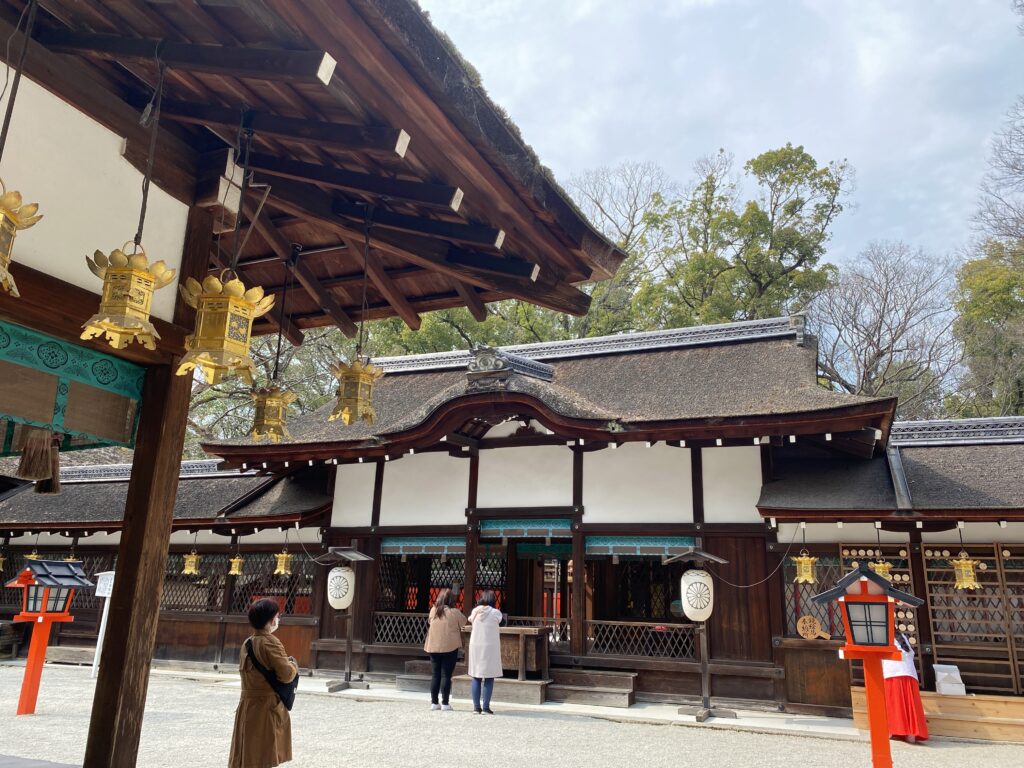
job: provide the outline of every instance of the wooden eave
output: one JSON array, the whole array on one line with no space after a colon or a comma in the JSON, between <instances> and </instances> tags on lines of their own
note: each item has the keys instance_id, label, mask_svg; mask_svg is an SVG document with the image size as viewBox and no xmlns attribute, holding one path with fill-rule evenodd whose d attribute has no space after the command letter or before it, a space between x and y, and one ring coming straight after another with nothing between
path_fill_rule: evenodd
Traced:
<instances>
[{"instance_id":1,"label":"wooden eave","mask_svg":"<svg viewBox=\"0 0 1024 768\"><path fill-rule=\"evenodd\" d=\"M881 521L896 524L908 524L912 526L921 521L940 521L997 522L1001 521L1024 522L1024 508L1006 508L916 509L911 512L897 510L893 508L879 509L823 509L757 506L759 513L763 519L773 518L778 522L817 522L821 523Z\"/></svg>"},{"instance_id":2,"label":"wooden eave","mask_svg":"<svg viewBox=\"0 0 1024 768\"><path fill-rule=\"evenodd\" d=\"M865 428L882 430L883 434L877 445L885 445L896 402L891 399L812 412L621 424L612 431L608 422L570 418L557 413L537 398L525 393L502 391L460 397L441 406L416 427L397 433L382 436L380 441L331 442L255 445L202 444L204 452L224 458L225 467L238 468L244 463L253 468L268 465L263 469L276 470L286 462L293 463L325 461L351 462L361 459L398 458L409 451L427 449L447 440L472 417L528 415L553 432L561 443L582 439L584 450L605 447L612 443L658 441L715 446L720 439L723 445L752 445L754 438L768 437L778 443L792 435L802 438L821 438L825 435L857 434ZM474 449L460 440L453 447ZM548 436L543 436L538 443L552 443Z\"/></svg>"},{"instance_id":3,"label":"wooden eave","mask_svg":"<svg viewBox=\"0 0 1024 768\"><path fill-rule=\"evenodd\" d=\"M167 69L154 182L179 199L215 211L221 242L210 255L209 270L219 272L234 254L233 219L241 218L241 238L254 229L238 259L245 283L264 285L281 300L288 287L287 307L256 322L254 334L271 333L283 325L293 343L301 342L303 329L336 324L350 336L359 320L398 316L415 329L423 312L465 305L478 320L485 317L484 302L515 298L576 315L587 312L590 297L576 285L612 276L624 257L587 224L496 112L475 125L466 119L472 107L494 109L479 89L459 90L469 77L459 62L451 89L439 88L437 66L455 66L429 58L441 40L412 2L383 3L354 0L125 0L42 0L25 74L126 139L124 156L140 170L145 164L149 133L138 121L157 78L154 57L159 45ZM254 187L237 213L222 194L236 170L224 150L236 141L243 112L253 131ZM0 34L11 35L25 0L0 0ZM369 221L370 252L364 276L363 236ZM310 253L289 264L292 242ZM265 204L259 218L254 214L265 193ZM17 34L10 51L20 49Z\"/></svg>"}]
</instances>

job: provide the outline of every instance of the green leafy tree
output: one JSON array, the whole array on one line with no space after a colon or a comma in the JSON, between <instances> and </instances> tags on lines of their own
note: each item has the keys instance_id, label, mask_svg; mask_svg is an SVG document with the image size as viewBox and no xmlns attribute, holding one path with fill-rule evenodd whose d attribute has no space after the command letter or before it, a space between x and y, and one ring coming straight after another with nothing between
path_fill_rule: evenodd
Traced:
<instances>
[{"instance_id":1,"label":"green leafy tree","mask_svg":"<svg viewBox=\"0 0 1024 768\"><path fill-rule=\"evenodd\" d=\"M957 273L957 296L955 305L958 315L954 328L964 345L967 374L960 393L950 404L966 415L984 416L997 415L1024 415L1024 241L1007 241L989 240L982 245L980 255L964 264Z\"/></svg>"}]
</instances>

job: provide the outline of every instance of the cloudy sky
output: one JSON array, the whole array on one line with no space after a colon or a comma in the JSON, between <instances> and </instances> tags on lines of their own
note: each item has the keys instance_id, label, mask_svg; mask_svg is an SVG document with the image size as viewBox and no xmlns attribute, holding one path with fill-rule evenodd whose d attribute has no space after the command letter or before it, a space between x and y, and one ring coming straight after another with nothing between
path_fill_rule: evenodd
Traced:
<instances>
[{"instance_id":1,"label":"cloudy sky","mask_svg":"<svg viewBox=\"0 0 1024 768\"><path fill-rule=\"evenodd\" d=\"M985 168L988 141L1015 97L1024 93L1024 42L1009 0L571 0L419 0L436 25L448 33L467 59L479 70L491 98L506 108L529 142L560 180L590 168L633 160L653 160L684 183L695 158L725 147L739 163L788 141L802 145L821 162L846 157L856 169L855 209L846 212L836 226L830 258L848 258L873 239L900 239L942 254L968 240L977 186Z\"/></svg>"}]
</instances>

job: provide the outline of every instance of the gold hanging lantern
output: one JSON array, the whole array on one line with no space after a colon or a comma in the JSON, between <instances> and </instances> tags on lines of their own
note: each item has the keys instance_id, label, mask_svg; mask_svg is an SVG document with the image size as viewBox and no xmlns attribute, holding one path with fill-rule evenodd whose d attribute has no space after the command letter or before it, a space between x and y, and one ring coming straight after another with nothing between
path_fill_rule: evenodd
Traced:
<instances>
[{"instance_id":1,"label":"gold hanging lantern","mask_svg":"<svg viewBox=\"0 0 1024 768\"><path fill-rule=\"evenodd\" d=\"M4 554L0 554L0 573L2 573L6 562L6 557Z\"/></svg>"},{"instance_id":2,"label":"gold hanging lantern","mask_svg":"<svg viewBox=\"0 0 1024 768\"><path fill-rule=\"evenodd\" d=\"M817 584L816 571L816 563L818 558L810 555L806 549L802 549L799 555L792 558L796 566L796 576L793 583L813 584Z\"/></svg>"},{"instance_id":3,"label":"gold hanging lantern","mask_svg":"<svg viewBox=\"0 0 1024 768\"><path fill-rule=\"evenodd\" d=\"M184 375L199 367L208 383L217 385L225 375L237 374L248 384L252 384L255 366L249 355L250 340L253 320L263 315L273 307L274 296L264 296L263 287L256 286L247 290L240 279L222 280L230 270L225 270L220 279L210 274L201 284L192 277L179 287L185 302L197 311L195 331L185 339L187 352L177 371L177 375Z\"/></svg>"},{"instance_id":4,"label":"gold hanging lantern","mask_svg":"<svg viewBox=\"0 0 1024 768\"><path fill-rule=\"evenodd\" d=\"M31 552L25 555L25 559L30 560L39 560L43 557L38 553L37 549L33 548Z\"/></svg>"},{"instance_id":5,"label":"gold hanging lantern","mask_svg":"<svg viewBox=\"0 0 1024 768\"><path fill-rule=\"evenodd\" d=\"M868 562L869 569L889 581L892 581L891 571L893 567L892 563L882 560Z\"/></svg>"},{"instance_id":6,"label":"gold hanging lantern","mask_svg":"<svg viewBox=\"0 0 1024 768\"><path fill-rule=\"evenodd\" d=\"M290 576L292 572L291 566L292 556L285 548L281 552L275 555L276 559L276 567L273 575L278 576Z\"/></svg>"},{"instance_id":7,"label":"gold hanging lantern","mask_svg":"<svg viewBox=\"0 0 1024 768\"><path fill-rule=\"evenodd\" d=\"M360 419L371 425L375 422L375 412L373 406L373 393L375 382L385 373L367 359L363 360L358 358L351 363L337 362L330 368L338 380L337 401L328 421L339 419L347 426Z\"/></svg>"},{"instance_id":8,"label":"gold hanging lantern","mask_svg":"<svg viewBox=\"0 0 1024 768\"><path fill-rule=\"evenodd\" d=\"M12 259L13 247L17 231L30 228L43 217L37 213L39 207L37 203L23 204L21 194L16 191L7 192L4 182L0 178L0 287L16 298L20 295L13 277L9 270Z\"/></svg>"},{"instance_id":9,"label":"gold hanging lantern","mask_svg":"<svg viewBox=\"0 0 1024 768\"><path fill-rule=\"evenodd\" d=\"M72 552L63 558L63 562L77 562L81 559Z\"/></svg>"},{"instance_id":10,"label":"gold hanging lantern","mask_svg":"<svg viewBox=\"0 0 1024 768\"><path fill-rule=\"evenodd\" d=\"M980 561L970 558L966 551L961 550L958 557L949 561L954 570L955 580L955 589L962 590L975 590L980 588L981 586L976 577L976 569Z\"/></svg>"},{"instance_id":11,"label":"gold hanging lantern","mask_svg":"<svg viewBox=\"0 0 1024 768\"><path fill-rule=\"evenodd\" d=\"M230 558L230 567L228 575L233 576L241 576L243 573L243 567L244 559L240 554L236 554L234 557Z\"/></svg>"},{"instance_id":12,"label":"gold hanging lantern","mask_svg":"<svg viewBox=\"0 0 1024 768\"><path fill-rule=\"evenodd\" d=\"M251 435L254 440L259 440L265 437L274 443L278 443L281 439L289 437L286 423L288 406L297 399L296 395L273 384L268 387L254 390L251 395L255 403L255 411L254 422Z\"/></svg>"},{"instance_id":13,"label":"gold hanging lantern","mask_svg":"<svg viewBox=\"0 0 1024 768\"><path fill-rule=\"evenodd\" d=\"M84 331L80 336L84 340L104 336L115 349L122 349L135 339L148 349L155 349L155 340L161 338L150 320L151 304L154 291L164 287L173 281L177 270L168 269L164 261L158 261L150 265L144 250L140 244L135 253L129 257L120 249L114 249L108 256L99 250L86 259L89 269L104 282L99 314L94 315L83 325ZM126 248L131 244L130 240L121 248Z\"/></svg>"},{"instance_id":14,"label":"gold hanging lantern","mask_svg":"<svg viewBox=\"0 0 1024 768\"><path fill-rule=\"evenodd\" d=\"M198 567L200 556L194 548L190 553L184 555L184 566L181 575L190 576L195 576L199 575L199 571Z\"/></svg>"}]
</instances>

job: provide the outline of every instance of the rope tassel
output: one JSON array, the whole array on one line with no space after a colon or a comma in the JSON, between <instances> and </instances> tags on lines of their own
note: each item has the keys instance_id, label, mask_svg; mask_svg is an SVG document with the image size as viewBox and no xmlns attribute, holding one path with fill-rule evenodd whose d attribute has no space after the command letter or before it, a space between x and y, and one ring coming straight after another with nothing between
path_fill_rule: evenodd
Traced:
<instances>
[{"instance_id":1,"label":"rope tassel","mask_svg":"<svg viewBox=\"0 0 1024 768\"><path fill-rule=\"evenodd\" d=\"M29 426L22 426L23 441L21 457L15 476L21 479L35 481L51 479L53 471L50 452L54 434L48 429Z\"/></svg>"}]
</instances>

